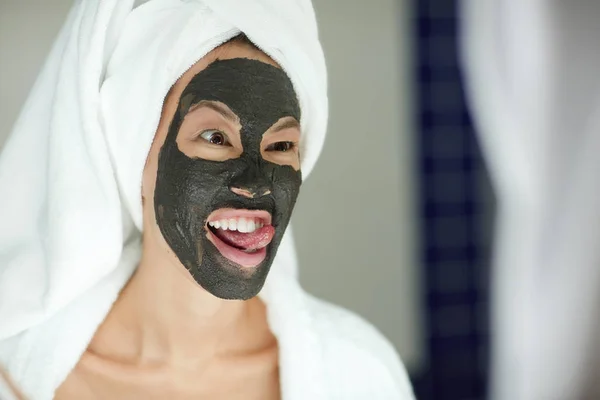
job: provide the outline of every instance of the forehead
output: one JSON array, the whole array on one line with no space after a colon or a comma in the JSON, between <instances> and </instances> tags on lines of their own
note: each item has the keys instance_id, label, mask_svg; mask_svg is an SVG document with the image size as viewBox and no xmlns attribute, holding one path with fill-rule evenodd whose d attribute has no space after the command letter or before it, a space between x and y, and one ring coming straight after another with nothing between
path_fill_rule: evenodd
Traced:
<instances>
[{"instance_id":1,"label":"forehead","mask_svg":"<svg viewBox=\"0 0 600 400\"><path fill-rule=\"evenodd\" d=\"M290 116L300 120L300 107L291 81L284 71L272 65L257 60L242 58L232 58L234 59L218 60L213 62L193 77L182 92L180 100L180 111L184 113L193 105L203 100L223 102L240 118L242 125L252 122L262 121L271 124L284 117Z\"/></svg>"}]
</instances>

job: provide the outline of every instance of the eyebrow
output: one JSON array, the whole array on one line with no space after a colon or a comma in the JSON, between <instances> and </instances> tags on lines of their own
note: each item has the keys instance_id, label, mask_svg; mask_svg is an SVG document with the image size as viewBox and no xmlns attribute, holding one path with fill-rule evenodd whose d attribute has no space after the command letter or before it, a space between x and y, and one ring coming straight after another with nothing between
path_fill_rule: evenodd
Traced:
<instances>
[{"instance_id":1,"label":"eyebrow","mask_svg":"<svg viewBox=\"0 0 600 400\"><path fill-rule=\"evenodd\" d=\"M231 122L235 123L239 123L239 117L229 109L218 103L213 101L207 100L202 100L189 108L188 113L195 111L197 109L205 107L213 110L218 113ZM291 128L295 128L300 129L300 125L298 121L294 118L290 117L283 122L275 126L272 131L275 133L283 130Z\"/></svg>"},{"instance_id":2,"label":"eyebrow","mask_svg":"<svg viewBox=\"0 0 600 400\"><path fill-rule=\"evenodd\" d=\"M231 122L235 123L239 123L239 117L229 109L218 103L213 101L203 100L195 104L189 108L188 113L195 111L197 109L205 107L211 109L219 114Z\"/></svg>"},{"instance_id":3,"label":"eyebrow","mask_svg":"<svg viewBox=\"0 0 600 400\"><path fill-rule=\"evenodd\" d=\"M298 121L295 118L291 117L292 118L288 118L283 122L275 126L272 131L274 132L278 132L289 128L296 128L300 129L300 125Z\"/></svg>"}]
</instances>

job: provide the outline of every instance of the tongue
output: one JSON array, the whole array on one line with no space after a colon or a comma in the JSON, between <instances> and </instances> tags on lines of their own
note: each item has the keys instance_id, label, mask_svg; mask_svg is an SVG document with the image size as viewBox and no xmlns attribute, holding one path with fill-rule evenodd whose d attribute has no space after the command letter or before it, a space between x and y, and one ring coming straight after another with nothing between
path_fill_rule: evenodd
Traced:
<instances>
[{"instance_id":1,"label":"tongue","mask_svg":"<svg viewBox=\"0 0 600 400\"><path fill-rule=\"evenodd\" d=\"M234 231L217 229L214 232L222 241L231 246L246 250L254 250L262 248L268 245L274 236L275 230L274 226L268 225L249 233L242 233L238 231Z\"/></svg>"}]
</instances>

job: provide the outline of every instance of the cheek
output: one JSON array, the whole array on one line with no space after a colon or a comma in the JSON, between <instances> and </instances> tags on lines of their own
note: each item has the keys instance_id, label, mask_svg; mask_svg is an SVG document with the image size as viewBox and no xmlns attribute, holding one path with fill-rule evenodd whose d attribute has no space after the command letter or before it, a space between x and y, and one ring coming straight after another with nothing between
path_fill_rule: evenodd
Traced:
<instances>
[{"instance_id":1,"label":"cheek","mask_svg":"<svg viewBox=\"0 0 600 400\"><path fill-rule=\"evenodd\" d=\"M151 162L149 158L144 167L144 171L142 177L142 205L144 213L146 212L146 209L151 208L154 201L154 190L156 186L156 173L157 167L155 162Z\"/></svg>"},{"instance_id":2,"label":"cheek","mask_svg":"<svg viewBox=\"0 0 600 400\"><path fill-rule=\"evenodd\" d=\"M261 150L261 154L262 158L268 161L281 166L287 166L291 167L295 171L300 171L300 161L299 154L296 150L285 152L281 152L267 151Z\"/></svg>"},{"instance_id":3,"label":"cheek","mask_svg":"<svg viewBox=\"0 0 600 400\"><path fill-rule=\"evenodd\" d=\"M156 184L157 170L158 169L157 156L152 150L147 159L146 163L144 167L142 179L142 196L146 205L152 198L154 194Z\"/></svg>"},{"instance_id":4,"label":"cheek","mask_svg":"<svg viewBox=\"0 0 600 400\"><path fill-rule=\"evenodd\" d=\"M277 197L279 201L284 203L289 207L293 207L297 198L302 183L301 172L294 170L291 166L286 166L278 176L274 180L274 185L277 189Z\"/></svg>"},{"instance_id":5,"label":"cheek","mask_svg":"<svg viewBox=\"0 0 600 400\"><path fill-rule=\"evenodd\" d=\"M165 142L168 132L168 125L165 112L167 112L169 116L173 110L164 109L156 132L150 147L142 175L142 196L144 200L144 204L153 203L153 200L157 179L159 154Z\"/></svg>"},{"instance_id":6,"label":"cheek","mask_svg":"<svg viewBox=\"0 0 600 400\"><path fill-rule=\"evenodd\" d=\"M205 211L205 207L210 207L216 199L218 199L223 192L228 192L228 186L229 169L227 168L228 162L211 162L203 160L193 160L184 159L183 162L178 162L171 164L169 169L165 171L162 182L161 190L165 192L175 202L184 208L194 205L198 205Z\"/></svg>"}]
</instances>

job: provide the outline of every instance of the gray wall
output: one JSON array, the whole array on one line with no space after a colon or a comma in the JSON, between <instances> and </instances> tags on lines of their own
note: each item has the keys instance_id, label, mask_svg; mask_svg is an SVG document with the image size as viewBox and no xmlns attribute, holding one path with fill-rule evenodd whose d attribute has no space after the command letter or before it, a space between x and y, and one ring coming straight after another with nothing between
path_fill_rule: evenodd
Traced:
<instances>
[{"instance_id":1,"label":"gray wall","mask_svg":"<svg viewBox=\"0 0 600 400\"><path fill-rule=\"evenodd\" d=\"M411 101L408 73L410 62L408 55L409 21L405 1L383 0L368 2L361 0L314 0L329 71L331 111L328 136L323 154L313 175L305 182L293 221L301 267L301 279L304 286L317 295L356 311L373 323L394 343L409 368L416 368L422 360L421 320L419 316L419 278L416 260L416 223L413 202L411 123ZM70 5L72 0L0 0L0 145L9 132Z\"/></svg>"},{"instance_id":2,"label":"gray wall","mask_svg":"<svg viewBox=\"0 0 600 400\"><path fill-rule=\"evenodd\" d=\"M72 0L0 0L0 146L8 134L23 104L41 66L72 4Z\"/></svg>"},{"instance_id":3,"label":"gray wall","mask_svg":"<svg viewBox=\"0 0 600 400\"><path fill-rule=\"evenodd\" d=\"M409 35L407 1L385 0L370 1L356 0L313 0L318 19L329 72L331 112L326 146L314 173L305 183L294 218L294 225L301 266L301 278L306 287L318 295L355 310L379 327L396 346L408 366L414 367L419 363L422 345L418 301L419 280L416 261L416 216L413 205L414 188L412 168L411 99L408 75L410 63L408 47Z\"/></svg>"}]
</instances>

